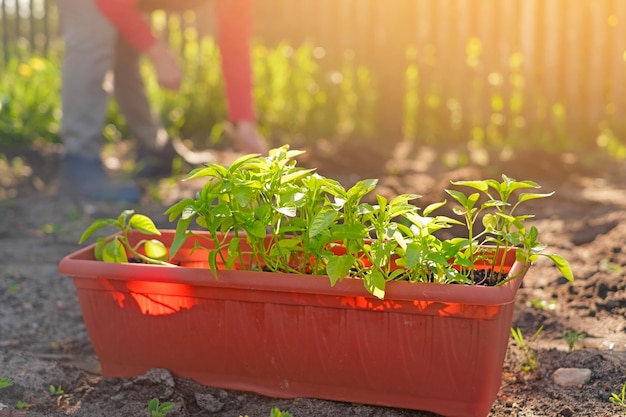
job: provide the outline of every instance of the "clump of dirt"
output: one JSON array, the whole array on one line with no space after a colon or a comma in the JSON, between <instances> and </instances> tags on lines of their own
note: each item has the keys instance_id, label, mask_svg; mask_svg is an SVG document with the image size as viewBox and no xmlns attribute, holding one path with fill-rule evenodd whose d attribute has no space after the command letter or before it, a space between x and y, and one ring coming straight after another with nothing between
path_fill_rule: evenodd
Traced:
<instances>
[{"instance_id":1,"label":"clump of dirt","mask_svg":"<svg viewBox=\"0 0 626 417\"><path fill-rule=\"evenodd\" d=\"M539 366L530 372L520 370L527 357L512 339L503 370L503 382L490 416L621 416L625 410L607 400L613 392L619 392L626 381L626 246L626 187L623 164L604 160L588 167L570 159L530 152L503 163L450 169L441 164L438 150L403 142L388 146L350 142L334 144L319 142L301 160L302 166L315 167L323 174L340 180L347 186L363 178L379 178L379 194L421 193L424 204L445 199L443 190L453 179L498 178L501 172L514 178L534 180L543 186L542 192L557 191L554 197L529 206L537 214L533 222L543 231L539 239L547 243L549 250L567 257L575 270L576 283L567 283L549 261L536 263L528 274L518 295L513 326L520 329L528 341L539 328L543 329L529 345L536 353ZM79 236L94 218L117 215L124 206L111 203L76 205L53 193L58 164L57 153L0 149L7 157L1 168L0 205L0 377L9 378L14 385L0 389L0 416L19 416L23 409L26 416L125 416L148 415L147 404L152 397L176 403L169 416L211 415L217 417L268 416L274 406L297 417L318 416L425 417L431 413L312 399L274 399L254 394L201 386L189 380L174 377L165 369L155 369L131 379L101 378L99 364L87 336L72 281L56 272L59 259L76 249ZM145 201L131 208L154 217L161 226L171 226L162 214L165 206L194 191L194 185L166 180L147 186ZM590 368L591 379L581 387L566 387L556 384L552 376L558 368ZM224 152L217 156L226 162L234 155ZM9 163L17 154L23 159L16 166Z\"/></svg>"}]
</instances>

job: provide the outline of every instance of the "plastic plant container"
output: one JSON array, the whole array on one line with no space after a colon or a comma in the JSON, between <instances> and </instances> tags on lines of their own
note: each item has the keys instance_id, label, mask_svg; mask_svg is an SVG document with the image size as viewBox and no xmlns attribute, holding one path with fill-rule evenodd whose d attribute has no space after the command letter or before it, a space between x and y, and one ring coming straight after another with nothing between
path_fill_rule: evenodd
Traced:
<instances>
[{"instance_id":1,"label":"plastic plant container","mask_svg":"<svg viewBox=\"0 0 626 417\"><path fill-rule=\"evenodd\" d=\"M188 239L175 260L182 266L178 268L140 264L111 264L93 260L93 244L66 256L59 264L60 273L73 277L87 331L106 377L129 377L143 374L152 367L167 368L176 376L187 377L207 386L249 391L280 398L307 397L430 411L447 416L486 417L489 413L501 384L502 369L510 334L515 295L524 276L497 287L391 282L387 284L385 301L368 294L360 280L346 278L331 288L328 277L250 271L220 270L216 280L206 265L206 253L200 250L193 252L194 239ZM506 255L513 274L523 271L524 265L515 262L514 252ZM175 232L165 229L159 239L169 246Z\"/></svg>"}]
</instances>

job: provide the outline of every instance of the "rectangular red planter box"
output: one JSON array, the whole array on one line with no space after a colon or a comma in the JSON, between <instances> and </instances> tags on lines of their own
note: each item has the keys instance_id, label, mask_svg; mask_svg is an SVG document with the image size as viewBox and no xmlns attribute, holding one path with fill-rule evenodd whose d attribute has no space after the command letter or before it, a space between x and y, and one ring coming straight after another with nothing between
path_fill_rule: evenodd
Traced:
<instances>
[{"instance_id":1,"label":"rectangular red planter box","mask_svg":"<svg viewBox=\"0 0 626 417\"><path fill-rule=\"evenodd\" d=\"M153 367L166 368L178 376L188 377L208 386L250 391L274 397L308 397L431 411L448 416L488 416L501 384L502 368L510 334L515 295L523 276L499 287L491 287L393 282L388 283L385 300L380 300L367 293L361 280L346 278L331 288L328 277L247 271L219 271L217 281L206 267L172 267L137 264L109 264L93 260L93 245L66 256L60 263L59 272L73 277L87 330L102 367L104 377L127 377L141 375ZM206 252L191 252L194 239L189 238L177 256L179 263L206 265ZM174 231L164 231L160 239L169 247ZM514 263L511 273L522 272L523 264ZM507 260L514 261L514 253L509 253Z\"/></svg>"}]
</instances>

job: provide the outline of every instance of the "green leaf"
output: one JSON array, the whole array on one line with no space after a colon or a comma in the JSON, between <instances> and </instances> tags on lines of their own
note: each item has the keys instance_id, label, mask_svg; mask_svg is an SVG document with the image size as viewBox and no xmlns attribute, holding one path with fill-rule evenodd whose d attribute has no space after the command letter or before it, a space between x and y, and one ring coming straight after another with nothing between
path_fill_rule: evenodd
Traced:
<instances>
[{"instance_id":1,"label":"green leaf","mask_svg":"<svg viewBox=\"0 0 626 417\"><path fill-rule=\"evenodd\" d=\"M97 219L84 231L78 243L81 244L92 235L97 231L105 227L112 226L117 227L117 221L113 219Z\"/></svg>"},{"instance_id":2,"label":"green leaf","mask_svg":"<svg viewBox=\"0 0 626 417\"><path fill-rule=\"evenodd\" d=\"M430 204L425 208L423 210L423 215L426 216L427 216L434 211L439 208L442 207L447 204L447 201L445 199L444 201Z\"/></svg>"},{"instance_id":3,"label":"green leaf","mask_svg":"<svg viewBox=\"0 0 626 417\"><path fill-rule=\"evenodd\" d=\"M418 265L421 261L422 251L422 246L416 243L409 243L407 247L405 255L406 261L406 268L411 269Z\"/></svg>"},{"instance_id":4,"label":"green leaf","mask_svg":"<svg viewBox=\"0 0 626 417\"><path fill-rule=\"evenodd\" d=\"M155 239L145 241L144 248L147 256L153 259L161 260L166 261L168 257L167 253L167 249L162 242Z\"/></svg>"},{"instance_id":5,"label":"green leaf","mask_svg":"<svg viewBox=\"0 0 626 417\"><path fill-rule=\"evenodd\" d=\"M364 284L368 292L380 299L384 299L385 293L385 288L386 282L383 275L380 271L376 270L368 274L364 278Z\"/></svg>"},{"instance_id":6,"label":"green leaf","mask_svg":"<svg viewBox=\"0 0 626 417\"><path fill-rule=\"evenodd\" d=\"M388 216L395 217L418 211L418 207L410 203L400 203L398 204L389 204L387 210Z\"/></svg>"},{"instance_id":7,"label":"green leaf","mask_svg":"<svg viewBox=\"0 0 626 417\"><path fill-rule=\"evenodd\" d=\"M126 251L123 244L119 239L115 238L104 246L102 256L104 262L115 263L127 263L128 261Z\"/></svg>"},{"instance_id":8,"label":"green leaf","mask_svg":"<svg viewBox=\"0 0 626 417\"><path fill-rule=\"evenodd\" d=\"M13 384L12 380L8 379L9 378L0 377L0 389L2 388L6 388L12 386Z\"/></svg>"},{"instance_id":9,"label":"green leaf","mask_svg":"<svg viewBox=\"0 0 626 417\"><path fill-rule=\"evenodd\" d=\"M188 175L182 181L187 181L201 177L211 177L213 178L218 177L222 177L226 173L226 169L216 164L211 164L210 166L202 168L197 168L190 171Z\"/></svg>"},{"instance_id":10,"label":"green leaf","mask_svg":"<svg viewBox=\"0 0 626 417\"><path fill-rule=\"evenodd\" d=\"M555 192L550 192L552 193L546 193L542 194L536 193L520 193L518 201L522 202L534 199L546 198L551 196L555 194Z\"/></svg>"},{"instance_id":11,"label":"green leaf","mask_svg":"<svg viewBox=\"0 0 626 417\"><path fill-rule=\"evenodd\" d=\"M509 204L503 201L491 199L482 204L483 209L484 208L493 207L505 207L509 205Z\"/></svg>"},{"instance_id":12,"label":"green leaf","mask_svg":"<svg viewBox=\"0 0 626 417\"><path fill-rule=\"evenodd\" d=\"M381 212L384 212L387 206L388 201L387 200L384 196L380 195L377 195L376 198L378 205L374 207Z\"/></svg>"},{"instance_id":13,"label":"green leaf","mask_svg":"<svg viewBox=\"0 0 626 417\"><path fill-rule=\"evenodd\" d=\"M460 216L464 216L467 212L464 208L458 207L454 207L452 212Z\"/></svg>"},{"instance_id":14,"label":"green leaf","mask_svg":"<svg viewBox=\"0 0 626 417\"><path fill-rule=\"evenodd\" d=\"M423 196L416 194L403 194L393 197L389 203L391 205L393 205L410 202L409 201L421 198Z\"/></svg>"},{"instance_id":15,"label":"green leaf","mask_svg":"<svg viewBox=\"0 0 626 417\"><path fill-rule=\"evenodd\" d=\"M455 199L458 202L463 206L465 207L467 203L467 198L465 194L459 191L455 190L446 189L445 192Z\"/></svg>"},{"instance_id":16,"label":"green leaf","mask_svg":"<svg viewBox=\"0 0 626 417\"><path fill-rule=\"evenodd\" d=\"M267 204L261 204L255 209L256 216L259 220L265 222L263 223L269 224L272 212L272 209L271 205Z\"/></svg>"},{"instance_id":17,"label":"green leaf","mask_svg":"<svg viewBox=\"0 0 626 417\"><path fill-rule=\"evenodd\" d=\"M379 208L368 203L363 203L359 204L356 210L356 214L363 215L370 214L375 212L379 210Z\"/></svg>"},{"instance_id":18,"label":"green leaf","mask_svg":"<svg viewBox=\"0 0 626 417\"><path fill-rule=\"evenodd\" d=\"M483 181L487 184L488 187L494 188L493 189L498 191L498 193L501 193L502 186L501 185L497 180L492 179L488 179Z\"/></svg>"},{"instance_id":19,"label":"green leaf","mask_svg":"<svg viewBox=\"0 0 626 417\"><path fill-rule=\"evenodd\" d=\"M270 417L292 417L292 414L288 413L289 412L284 412L279 409L275 407L271 409Z\"/></svg>"},{"instance_id":20,"label":"green leaf","mask_svg":"<svg viewBox=\"0 0 626 417\"><path fill-rule=\"evenodd\" d=\"M367 179L359 181L352 187L347 191L347 195L349 200L356 201L360 200L362 197L374 189L378 182L378 179Z\"/></svg>"},{"instance_id":21,"label":"green leaf","mask_svg":"<svg viewBox=\"0 0 626 417\"><path fill-rule=\"evenodd\" d=\"M250 224L245 225L244 228L248 234L254 237L259 238L263 238L265 237L267 233L265 223L259 220L256 220Z\"/></svg>"},{"instance_id":22,"label":"green leaf","mask_svg":"<svg viewBox=\"0 0 626 417\"><path fill-rule=\"evenodd\" d=\"M308 233L309 238L313 238L329 227L333 223L337 216L337 212L331 208L322 208L313 218L309 226Z\"/></svg>"},{"instance_id":23,"label":"green leaf","mask_svg":"<svg viewBox=\"0 0 626 417\"><path fill-rule=\"evenodd\" d=\"M442 227L451 227L451 225L464 225L466 224L456 219L451 218L446 216L436 216L435 219L436 223L440 225Z\"/></svg>"},{"instance_id":24,"label":"green leaf","mask_svg":"<svg viewBox=\"0 0 626 417\"><path fill-rule=\"evenodd\" d=\"M253 154L255 153L251 154L244 155L238 158L230 165L229 170L230 172L234 172L238 170L247 162L260 156L260 154Z\"/></svg>"},{"instance_id":25,"label":"green leaf","mask_svg":"<svg viewBox=\"0 0 626 417\"><path fill-rule=\"evenodd\" d=\"M307 176L312 172L316 170L314 169L305 169L301 170L298 170L288 174L281 177L280 181L282 185L293 182L295 182Z\"/></svg>"},{"instance_id":26,"label":"green leaf","mask_svg":"<svg viewBox=\"0 0 626 417\"><path fill-rule=\"evenodd\" d=\"M234 198L238 205L245 207L249 204L252 199L253 195L253 189L242 184L239 184L233 188L233 194Z\"/></svg>"},{"instance_id":27,"label":"green leaf","mask_svg":"<svg viewBox=\"0 0 626 417\"><path fill-rule=\"evenodd\" d=\"M471 260L466 258L461 257L457 257L454 262L455 264L460 266L466 268L472 269L474 266Z\"/></svg>"},{"instance_id":28,"label":"green leaf","mask_svg":"<svg viewBox=\"0 0 626 417\"><path fill-rule=\"evenodd\" d=\"M451 181L451 184L458 186L465 186L473 188L480 190L478 191L487 192L488 190L488 185L486 181L478 180L480 181Z\"/></svg>"},{"instance_id":29,"label":"green leaf","mask_svg":"<svg viewBox=\"0 0 626 417\"><path fill-rule=\"evenodd\" d=\"M135 214L130 218L129 225L137 230L145 234L157 235L161 235L161 233L156 227L153 221L148 217L144 215L140 214Z\"/></svg>"},{"instance_id":30,"label":"green leaf","mask_svg":"<svg viewBox=\"0 0 626 417\"><path fill-rule=\"evenodd\" d=\"M190 198L185 198L174 204L167 209L164 213L169 216L169 220L170 222L174 221L177 217L182 215L182 214L186 208L193 205L195 201Z\"/></svg>"},{"instance_id":31,"label":"green leaf","mask_svg":"<svg viewBox=\"0 0 626 417\"><path fill-rule=\"evenodd\" d=\"M434 262L439 265L446 265L447 267L448 260L442 254L435 251L436 252L431 252L427 253L427 259L428 259Z\"/></svg>"},{"instance_id":32,"label":"green leaf","mask_svg":"<svg viewBox=\"0 0 626 417\"><path fill-rule=\"evenodd\" d=\"M348 276L350 269L355 262L356 258L351 255L347 254L346 255L334 256L330 258L326 267L326 272L330 279L332 287L334 286L338 280L340 280L347 276Z\"/></svg>"},{"instance_id":33,"label":"green leaf","mask_svg":"<svg viewBox=\"0 0 626 417\"><path fill-rule=\"evenodd\" d=\"M517 181L502 174L503 179L505 180L506 188L509 192L509 193L514 191L518 189L527 188L541 188L540 185L535 182L528 180Z\"/></svg>"},{"instance_id":34,"label":"green leaf","mask_svg":"<svg viewBox=\"0 0 626 417\"><path fill-rule=\"evenodd\" d=\"M473 193L468 196L467 195L467 200L466 204L468 204L468 207L472 208L478 201L480 197L480 194L478 193Z\"/></svg>"},{"instance_id":35,"label":"green leaf","mask_svg":"<svg viewBox=\"0 0 626 417\"><path fill-rule=\"evenodd\" d=\"M559 255L553 254L546 254L546 256L552 260L560 272L569 282L573 283L575 279L574 278L573 272L569 263L569 262Z\"/></svg>"},{"instance_id":36,"label":"green leaf","mask_svg":"<svg viewBox=\"0 0 626 417\"><path fill-rule=\"evenodd\" d=\"M208 257L208 261L210 269L216 280L217 278L217 270L218 272L217 263L217 255L219 251L217 248L210 251L209 250Z\"/></svg>"},{"instance_id":37,"label":"green leaf","mask_svg":"<svg viewBox=\"0 0 626 417\"><path fill-rule=\"evenodd\" d=\"M535 226L531 226L530 231L530 237L533 242L536 242L539 233L537 227Z\"/></svg>"},{"instance_id":38,"label":"green leaf","mask_svg":"<svg viewBox=\"0 0 626 417\"><path fill-rule=\"evenodd\" d=\"M483 225L488 231L495 230L498 224L498 218L496 215L492 214L485 214L482 220Z\"/></svg>"},{"instance_id":39,"label":"green leaf","mask_svg":"<svg viewBox=\"0 0 626 417\"><path fill-rule=\"evenodd\" d=\"M148 409L151 414L151 415L158 410L157 409L159 402L158 398L154 398L152 399L151 399L148 405Z\"/></svg>"},{"instance_id":40,"label":"green leaf","mask_svg":"<svg viewBox=\"0 0 626 417\"><path fill-rule=\"evenodd\" d=\"M277 245L279 247L282 249L293 250L294 248L298 248L301 244L301 239L297 238L286 238L278 240Z\"/></svg>"},{"instance_id":41,"label":"green leaf","mask_svg":"<svg viewBox=\"0 0 626 417\"><path fill-rule=\"evenodd\" d=\"M288 159L292 159L305 153L305 151L301 150L297 150L293 149L295 150L287 150L285 153L286 158Z\"/></svg>"},{"instance_id":42,"label":"green leaf","mask_svg":"<svg viewBox=\"0 0 626 417\"><path fill-rule=\"evenodd\" d=\"M288 217L295 217L297 214L297 209L295 206L291 205L284 205L286 206L275 207L275 211L284 215Z\"/></svg>"},{"instance_id":43,"label":"green leaf","mask_svg":"<svg viewBox=\"0 0 626 417\"><path fill-rule=\"evenodd\" d=\"M233 214L232 215L232 211L228 205L223 203L220 203L215 205L210 208L210 215L216 218L223 217L231 218ZM191 216L185 216L182 218L187 218Z\"/></svg>"},{"instance_id":44,"label":"green leaf","mask_svg":"<svg viewBox=\"0 0 626 417\"><path fill-rule=\"evenodd\" d=\"M239 259L241 242L243 239L239 237L233 236L230 241L227 248L226 263L226 269L232 269L235 264ZM217 256L220 251L214 250L216 251L211 252L212 257L211 260L211 265L217 266Z\"/></svg>"},{"instance_id":45,"label":"green leaf","mask_svg":"<svg viewBox=\"0 0 626 417\"><path fill-rule=\"evenodd\" d=\"M164 416L173 408L175 404L172 402L165 402L160 405L159 410L162 414Z\"/></svg>"},{"instance_id":46,"label":"green leaf","mask_svg":"<svg viewBox=\"0 0 626 417\"><path fill-rule=\"evenodd\" d=\"M308 202L307 195L297 188L290 188L285 191L279 191L278 201L281 202L280 206L292 205L298 208L305 206Z\"/></svg>"},{"instance_id":47,"label":"green leaf","mask_svg":"<svg viewBox=\"0 0 626 417\"><path fill-rule=\"evenodd\" d=\"M104 238L98 238L94 249L94 255L95 259L99 261L103 261L103 253L104 247L107 242L108 241Z\"/></svg>"},{"instance_id":48,"label":"green leaf","mask_svg":"<svg viewBox=\"0 0 626 417\"><path fill-rule=\"evenodd\" d=\"M340 224L335 227L333 231L333 237L336 237L338 241L344 239L359 240L369 237L366 226L362 224Z\"/></svg>"},{"instance_id":49,"label":"green leaf","mask_svg":"<svg viewBox=\"0 0 626 417\"><path fill-rule=\"evenodd\" d=\"M170 248L170 258L174 259L174 257L178 251L182 246L187 238L193 234L187 230L190 224L192 219L188 218L189 219L180 219L177 224L174 238L172 244Z\"/></svg>"}]
</instances>

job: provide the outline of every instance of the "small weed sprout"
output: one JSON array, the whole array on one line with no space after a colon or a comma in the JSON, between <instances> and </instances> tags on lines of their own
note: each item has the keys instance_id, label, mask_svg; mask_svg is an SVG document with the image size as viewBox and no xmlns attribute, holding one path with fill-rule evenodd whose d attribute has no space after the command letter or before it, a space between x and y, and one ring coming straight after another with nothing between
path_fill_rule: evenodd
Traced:
<instances>
[{"instance_id":1,"label":"small weed sprout","mask_svg":"<svg viewBox=\"0 0 626 417\"><path fill-rule=\"evenodd\" d=\"M42 226L40 230L44 235L54 237L54 236L58 236L63 231L61 226L57 224L53 223L46 223L46 224Z\"/></svg>"},{"instance_id":2,"label":"small weed sprout","mask_svg":"<svg viewBox=\"0 0 626 417\"><path fill-rule=\"evenodd\" d=\"M288 412L286 412L282 411L276 407L273 407L271 411L270 412L270 417L294 417ZM248 415L242 416L241 415L238 417L249 417Z\"/></svg>"},{"instance_id":3,"label":"small weed sprout","mask_svg":"<svg viewBox=\"0 0 626 417\"><path fill-rule=\"evenodd\" d=\"M21 288L21 285L18 283L12 283L8 285L6 289L6 294L14 294L18 292Z\"/></svg>"},{"instance_id":4,"label":"small weed sprout","mask_svg":"<svg viewBox=\"0 0 626 417\"><path fill-rule=\"evenodd\" d=\"M558 306L556 301L554 300L546 301L539 298L535 298L526 302L526 306L539 310L555 310Z\"/></svg>"},{"instance_id":5,"label":"small weed sprout","mask_svg":"<svg viewBox=\"0 0 626 417\"><path fill-rule=\"evenodd\" d=\"M50 389L49 387L50 394L55 395L60 395L58 396L65 394L64 390L62 389L61 385L59 385L55 387L54 385L50 385Z\"/></svg>"},{"instance_id":6,"label":"small weed sprout","mask_svg":"<svg viewBox=\"0 0 626 417\"><path fill-rule=\"evenodd\" d=\"M626 415L626 382L625 382L621 390L621 394L615 393L611 393L611 397L609 399L610 402L617 405L621 406L624 410L624 414Z\"/></svg>"},{"instance_id":7,"label":"small weed sprout","mask_svg":"<svg viewBox=\"0 0 626 417\"><path fill-rule=\"evenodd\" d=\"M281 410L275 407L271 409L270 416L271 417L293 417L291 413L281 411Z\"/></svg>"},{"instance_id":8,"label":"small weed sprout","mask_svg":"<svg viewBox=\"0 0 626 417\"><path fill-rule=\"evenodd\" d=\"M538 359L536 350L529 345L535 341L543 329L542 325L532 336L529 341L525 341L523 334L520 328L511 328L512 336L516 343L523 353L525 358L524 362L520 367L522 371L530 372L538 368L540 364Z\"/></svg>"},{"instance_id":9,"label":"small weed sprout","mask_svg":"<svg viewBox=\"0 0 626 417\"><path fill-rule=\"evenodd\" d=\"M19 410L24 411L28 411L32 406L32 405L20 400L20 401L17 402L16 407Z\"/></svg>"},{"instance_id":10,"label":"small weed sprout","mask_svg":"<svg viewBox=\"0 0 626 417\"><path fill-rule=\"evenodd\" d=\"M56 397L56 403L59 408L63 409L69 406L73 400L73 394L67 394L63 389L61 385L56 386L54 385L50 385L49 390L50 394Z\"/></svg>"},{"instance_id":11,"label":"small weed sprout","mask_svg":"<svg viewBox=\"0 0 626 417\"><path fill-rule=\"evenodd\" d=\"M0 389L9 387L13 385L13 384L12 380L8 379L9 378L0 377Z\"/></svg>"},{"instance_id":12,"label":"small weed sprout","mask_svg":"<svg viewBox=\"0 0 626 417\"><path fill-rule=\"evenodd\" d=\"M160 403L159 398L153 398L148 405L148 410L150 414L150 417L165 417L169 411L176 405L172 402L166 402Z\"/></svg>"},{"instance_id":13,"label":"small weed sprout","mask_svg":"<svg viewBox=\"0 0 626 417\"><path fill-rule=\"evenodd\" d=\"M568 346L568 351L570 351L574 350L575 346L576 343L581 340L585 338L587 336L583 333L574 331L565 331L561 337L561 339L565 340L567 342Z\"/></svg>"}]
</instances>

